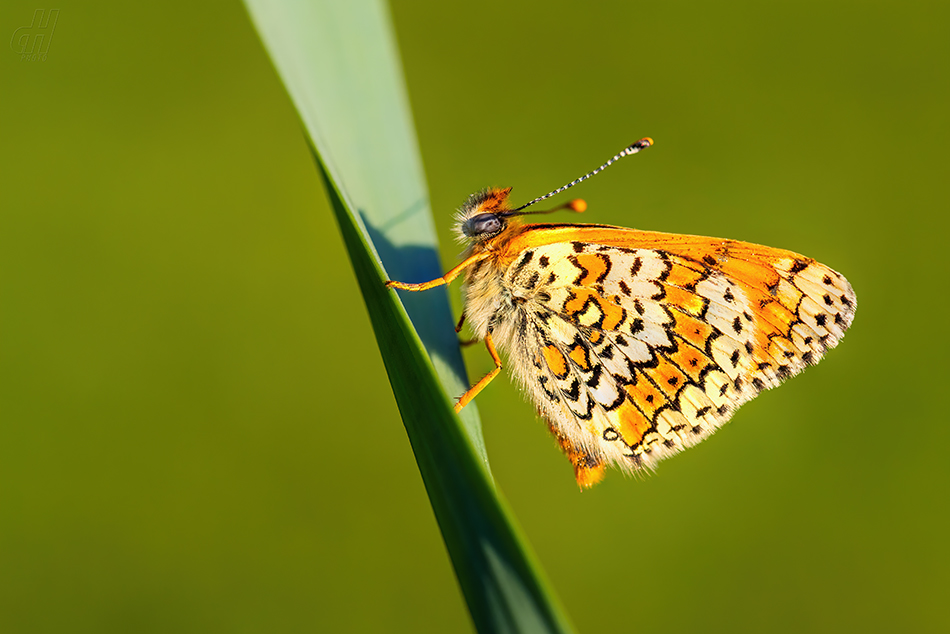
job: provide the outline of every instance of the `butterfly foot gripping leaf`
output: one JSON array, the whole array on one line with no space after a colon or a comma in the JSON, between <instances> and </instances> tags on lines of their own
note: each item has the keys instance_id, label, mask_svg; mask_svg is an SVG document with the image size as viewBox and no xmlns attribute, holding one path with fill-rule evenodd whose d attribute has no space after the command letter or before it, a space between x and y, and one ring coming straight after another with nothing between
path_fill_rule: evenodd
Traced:
<instances>
[{"instance_id":1,"label":"butterfly foot gripping leaf","mask_svg":"<svg viewBox=\"0 0 950 634\"><path fill-rule=\"evenodd\" d=\"M519 208L508 207L509 189L489 189L472 195L457 214L457 233L468 246L463 262L441 278L421 284L387 283L392 287L419 291L444 284L465 273L466 317L495 360L496 368L461 397L457 410L471 400L503 367L494 345L507 353L510 369L536 405L574 467L578 484L585 488L601 480L608 462L630 472L653 468L657 462L701 441L723 425L740 405L818 361L828 349L836 345L853 320L856 297L846 278L828 267L793 252L736 241L587 224L522 224L525 209L594 175L618 159L653 145L648 137L632 144L598 169ZM583 212L583 200L561 206Z\"/></svg>"}]
</instances>

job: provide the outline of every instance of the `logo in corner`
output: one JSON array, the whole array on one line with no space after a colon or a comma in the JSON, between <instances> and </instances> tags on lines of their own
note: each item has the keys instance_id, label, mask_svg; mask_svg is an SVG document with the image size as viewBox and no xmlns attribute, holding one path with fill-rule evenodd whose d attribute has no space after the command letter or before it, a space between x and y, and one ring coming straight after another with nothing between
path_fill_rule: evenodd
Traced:
<instances>
[{"instance_id":1,"label":"logo in corner","mask_svg":"<svg viewBox=\"0 0 950 634\"><path fill-rule=\"evenodd\" d=\"M52 9L48 11L41 9L36 9L30 26L22 26L14 31L10 44L11 49L20 56L20 61L46 61L53 34L60 10Z\"/></svg>"}]
</instances>

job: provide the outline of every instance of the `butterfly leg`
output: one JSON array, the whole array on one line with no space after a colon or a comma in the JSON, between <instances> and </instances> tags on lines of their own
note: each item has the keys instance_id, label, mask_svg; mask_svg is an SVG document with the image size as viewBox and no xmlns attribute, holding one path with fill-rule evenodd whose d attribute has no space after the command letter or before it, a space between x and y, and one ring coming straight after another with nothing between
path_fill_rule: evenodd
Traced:
<instances>
[{"instance_id":1,"label":"butterfly leg","mask_svg":"<svg viewBox=\"0 0 950 634\"><path fill-rule=\"evenodd\" d=\"M567 455L574 467L575 478L581 489L588 488L598 483L605 477L605 463L588 453L581 450L565 435L559 431L557 427L548 421L549 429L555 437L561 450Z\"/></svg>"},{"instance_id":2,"label":"butterfly leg","mask_svg":"<svg viewBox=\"0 0 950 634\"><path fill-rule=\"evenodd\" d=\"M487 258L493 254L488 251L482 251L471 256L449 271L443 276L427 282L413 284L389 280L385 283L387 287L413 291L421 291L448 284L461 274L466 268L479 261Z\"/></svg>"},{"instance_id":3,"label":"butterfly leg","mask_svg":"<svg viewBox=\"0 0 950 634\"><path fill-rule=\"evenodd\" d=\"M458 344L462 347L466 347L475 344L480 340L476 337L474 337L467 339L461 339ZM466 314L465 316L464 310L455 328L455 332L458 333L460 332L466 319Z\"/></svg>"},{"instance_id":4,"label":"butterfly leg","mask_svg":"<svg viewBox=\"0 0 950 634\"><path fill-rule=\"evenodd\" d=\"M485 335L486 346L495 364L495 368L473 386L465 393L461 396L455 406L455 412L458 413L483 389L494 379L503 367L499 356L495 347L490 333Z\"/></svg>"}]
</instances>

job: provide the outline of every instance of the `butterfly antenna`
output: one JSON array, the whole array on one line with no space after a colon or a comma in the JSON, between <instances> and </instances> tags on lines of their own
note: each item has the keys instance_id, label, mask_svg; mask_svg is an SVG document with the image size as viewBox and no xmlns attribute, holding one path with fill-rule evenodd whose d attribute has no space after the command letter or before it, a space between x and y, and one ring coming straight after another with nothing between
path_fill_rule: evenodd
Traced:
<instances>
[{"instance_id":1,"label":"butterfly antenna","mask_svg":"<svg viewBox=\"0 0 950 634\"><path fill-rule=\"evenodd\" d=\"M547 213L545 212L524 212L524 214L517 214L522 210L534 204L556 195L592 177L623 157L637 153L643 149L653 145L653 141L650 137L645 137L625 148L602 165L585 175L559 188L533 200L505 214L506 215L524 215L534 213Z\"/></svg>"}]
</instances>

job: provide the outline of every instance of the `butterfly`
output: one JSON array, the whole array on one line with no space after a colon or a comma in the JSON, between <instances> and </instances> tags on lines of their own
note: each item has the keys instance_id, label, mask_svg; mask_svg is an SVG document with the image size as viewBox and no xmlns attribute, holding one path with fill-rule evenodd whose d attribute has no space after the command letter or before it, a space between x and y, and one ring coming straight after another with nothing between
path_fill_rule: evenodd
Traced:
<instances>
[{"instance_id":1,"label":"butterfly","mask_svg":"<svg viewBox=\"0 0 950 634\"><path fill-rule=\"evenodd\" d=\"M467 318L477 338L484 341L496 367L461 396L455 407L457 413L504 368L498 349L506 352L509 370L533 402L574 467L575 479L582 489L602 480L608 463L632 473L654 468L657 462L699 442L726 423L740 405L818 361L837 344L853 320L857 299L847 279L829 267L793 252L739 241L636 230L607 225L524 223L523 216L563 209L583 212L587 205L579 198L549 211L522 211L593 176L616 161L654 144L648 137L630 145L593 172L513 210L508 202L511 189L491 188L471 195L456 215L456 231L467 247L462 262L439 279L417 284L388 281L387 286L417 292L449 283L464 273L466 304L458 329Z\"/></svg>"}]
</instances>

